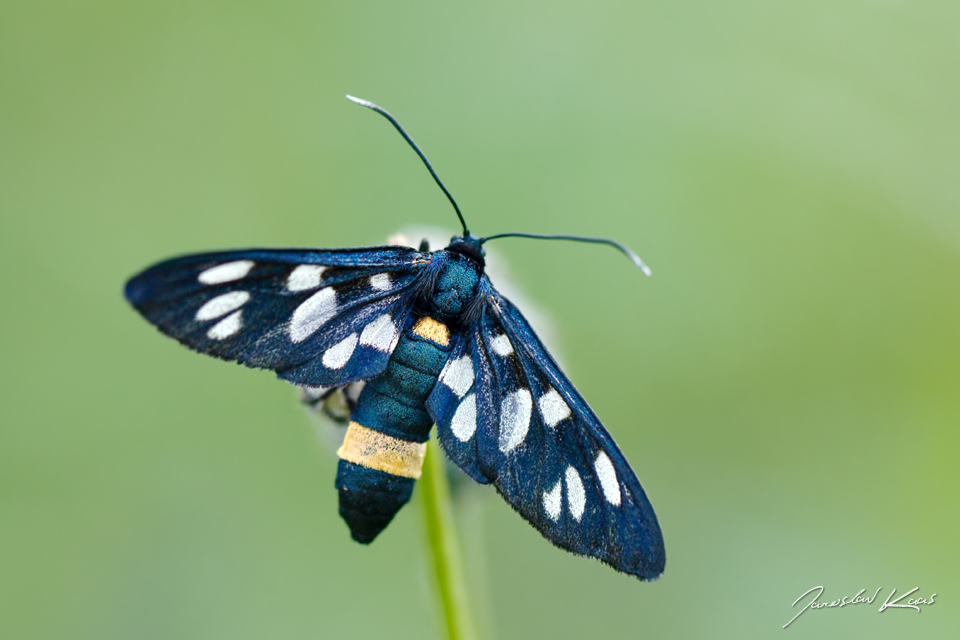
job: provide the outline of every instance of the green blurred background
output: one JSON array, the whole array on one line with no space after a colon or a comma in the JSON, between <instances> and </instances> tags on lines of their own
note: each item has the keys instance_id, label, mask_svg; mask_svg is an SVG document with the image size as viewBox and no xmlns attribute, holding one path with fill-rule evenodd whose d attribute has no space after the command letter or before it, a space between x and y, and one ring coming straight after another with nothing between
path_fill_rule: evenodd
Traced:
<instances>
[{"instance_id":1,"label":"green blurred background","mask_svg":"<svg viewBox=\"0 0 960 640\"><path fill-rule=\"evenodd\" d=\"M0 428L0 637L13 639L426 638L439 636L416 500L369 549L353 543L336 512L334 453L320 443L292 388L271 376L195 355L151 329L120 298L123 280L151 262L185 252L254 246L352 246L376 244L405 224L456 226L453 213L418 161L386 122L342 98L347 92L376 101L397 114L428 153L479 235L513 230L611 235L635 248L655 270L648 280L612 251L589 246L503 240L515 281L553 320L569 374L622 446L658 510L668 549L667 572L649 585L551 547L489 489L461 492L458 502L471 583L485 638L620 638L948 638L959 628L960 352L960 48L958 3L845 0L795 2L301 2L11 2L0 5L0 170L2 421ZM808 612L785 630L796 597L824 584L823 602L880 587L939 594L933 607L877 613L878 604Z\"/></svg>"}]
</instances>

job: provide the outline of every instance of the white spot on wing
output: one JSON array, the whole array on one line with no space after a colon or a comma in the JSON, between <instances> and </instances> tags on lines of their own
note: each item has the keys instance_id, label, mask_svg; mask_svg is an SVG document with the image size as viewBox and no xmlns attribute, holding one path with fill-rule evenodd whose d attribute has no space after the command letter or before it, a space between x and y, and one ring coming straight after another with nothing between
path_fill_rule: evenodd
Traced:
<instances>
[{"instance_id":1,"label":"white spot on wing","mask_svg":"<svg viewBox=\"0 0 960 640\"><path fill-rule=\"evenodd\" d=\"M358 339L357 333L352 333L340 342L334 345L325 351L322 360L323 365L330 369L340 369L344 367L352 355L357 345Z\"/></svg>"},{"instance_id":2,"label":"white spot on wing","mask_svg":"<svg viewBox=\"0 0 960 640\"><path fill-rule=\"evenodd\" d=\"M497 336L490 341L490 346L497 355L504 357L508 356L513 353L514 349L509 339L506 334L502 334Z\"/></svg>"},{"instance_id":3,"label":"white spot on wing","mask_svg":"<svg viewBox=\"0 0 960 640\"><path fill-rule=\"evenodd\" d=\"M577 471L572 466L568 466L565 473L567 489L567 499L570 512L574 519L579 522L581 519L585 508L586 496L583 483Z\"/></svg>"},{"instance_id":4,"label":"white spot on wing","mask_svg":"<svg viewBox=\"0 0 960 640\"><path fill-rule=\"evenodd\" d=\"M517 447L524 439L528 431L532 408L532 399L529 389L518 389L504 398L501 404L500 421L499 447L502 452L507 453Z\"/></svg>"},{"instance_id":5,"label":"white spot on wing","mask_svg":"<svg viewBox=\"0 0 960 640\"><path fill-rule=\"evenodd\" d=\"M242 310L237 310L220 321L211 328L207 334L207 338L215 340L222 340L235 334L239 331L242 325L241 318Z\"/></svg>"},{"instance_id":6,"label":"white spot on wing","mask_svg":"<svg viewBox=\"0 0 960 640\"><path fill-rule=\"evenodd\" d=\"M472 358L467 354L457 359L449 361L440 375L440 380L452 391L456 394L458 398L462 398L472 386L474 381L474 374Z\"/></svg>"},{"instance_id":7,"label":"white spot on wing","mask_svg":"<svg viewBox=\"0 0 960 640\"><path fill-rule=\"evenodd\" d=\"M203 284L210 285L234 281L245 277L253 267L255 263L249 260L240 260L219 265L208 269L202 272L198 276L198 281Z\"/></svg>"},{"instance_id":8,"label":"white spot on wing","mask_svg":"<svg viewBox=\"0 0 960 640\"><path fill-rule=\"evenodd\" d=\"M206 302L197 312L195 318L198 321L206 321L219 317L236 310L247 302L250 298L250 293L245 291L235 291L217 296Z\"/></svg>"},{"instance_id":9,"label":"white spot on wing","mask_svg":"<svg viewBox=\"0 0 960 640\"><path fill-rule=\"evenodd\" d=\"M467 442L474 434L476 430L476 409L475 394L470 394L462 401L455 412L451 421L451 430L458 440L462 442Z\"/></svg>"},{"instance_id":10,"label":"white spot on wing","mask_svg":"<svg viewBox=\"0 0 960 640\"><path fill-rule=\"evenodd\" d=\"M607 454L601 451L598 456L595 462L595 467L601 486L604 496L609 503L615 506L619 506L621 502L621 492L615 469L610 459Z\"/></svg>"},{"instance_id":11,"label":"white spot on wing","mask_svg":"<svg viewBox=\"0 0 960 640\"><path fill-rule=\"evenodd\" d=\"M390 275L386 273L382 273L370 277L369 282L370 286L375 290L380 291L386 291L390 289L392 285Z\"/></svg>"},{"instance_id":12,"label":"white spot on wing","mask_svg":"<svg viewBox=\"0 0 960 640\"><path fill-rule=\"evenodd\" d=\"M551 388L550 391L543 395L538 402L541 414L545 423L550 427L554 427L561 421L570 417L571 411L556 389Z\"/></svg>"},{"instance_id":13,"label":"white spot on wing","mask_svg":"<svg viewBox=\"0 0 960 640\"><path fill-rule=\"evenodd\" d=\"M301 342L311 335L337 313L336 293L333 288L327 287L317 292L301 304L294 312L290 322L289 332L293 342Z\"/></svg>"},{"instance_id":14,"label":"white spot on wing","mask_svg":"<svg viewBox=\"0 0 960 640\"><path fill-rule=\"evenodd\" d=\"M367 345L385 353L389 353L394 345L395 341L398 337L396 328L389 314L383 314L373 321L366 325L360 336L359 343L362 345Z\"/></svg>"},{"instance_id":15,"label":"white spot on wing","mask_svg":"<svg viewBox=\"0 0 960 640\"><path fill-rule=\"evenodd\" d=\"M554 521L558 521L561 511L561 492L562 482L558 478L557 482L549 492L543 491L543 502L544 508L549 518Z\"/></svg>"},{"instance_id":16,"label":"white spot on wing","mask_svg":"<svg viewBox=\"0 0 960 640\"><path fill-rule=\"evenodd\" d=\"M322 274L328 267L317 265L299 265L292 271L288 277L286 286L289 291L303 291L315 288L320 285Z\"/></svg>"}]
</instances>

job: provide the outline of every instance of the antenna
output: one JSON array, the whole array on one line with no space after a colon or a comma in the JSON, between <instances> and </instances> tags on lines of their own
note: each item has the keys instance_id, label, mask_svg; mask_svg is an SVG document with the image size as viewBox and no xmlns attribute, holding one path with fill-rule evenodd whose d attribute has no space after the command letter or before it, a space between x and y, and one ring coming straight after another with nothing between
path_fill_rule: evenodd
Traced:
<instances>
[{"instance_id":1,"label":"antenna","mask_svg":"<svg viewBox=\"0 0 960 640\"><path fill-rule=\"evenodd\" d=\"M478 239L481 245L490 240L508 237L516 237L551 240L565 240L581 242L604 244L614 247L627 256L637 267L641 269L646 276L651 276L652 273L648 266L631 250L624 245L611 239L581 236L571 235L547 235L515 232L509 233L498 234Z\"/></svg>"},{"instance_id":2,"label":"antenna","mask_svg":"<svg viewBox=\"0 0 960 640\"><path fill-rule=\"evenodd\" d=\"M417 153L438 185L442 190L454 208L463 228L463 237L469 237L469 232L466 224L459 207L450 193L440 179L429 161L423 152L392 114L381 107L371 102L349 95L345 97L353 102L377 112L391 122L407 142Z\"/></svg>"}]
</instances>

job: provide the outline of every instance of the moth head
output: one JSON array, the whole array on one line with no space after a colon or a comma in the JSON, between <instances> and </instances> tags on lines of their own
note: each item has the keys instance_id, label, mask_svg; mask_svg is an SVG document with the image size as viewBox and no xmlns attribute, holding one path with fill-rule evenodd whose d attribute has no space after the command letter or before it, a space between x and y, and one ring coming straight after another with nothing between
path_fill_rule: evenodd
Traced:
<instances>
[{"instance_id":1,"label":"moth head","mask_svg":"<svg viewBox=\"0 0 960 640\"><path fill-rule=\"evenodd\" d=\"M485 252L482 247L480 239L470 235L454 236L448 245L447 250L463 255L475 261L482 269L485 265Z\"/></svg>"}]
</instances>

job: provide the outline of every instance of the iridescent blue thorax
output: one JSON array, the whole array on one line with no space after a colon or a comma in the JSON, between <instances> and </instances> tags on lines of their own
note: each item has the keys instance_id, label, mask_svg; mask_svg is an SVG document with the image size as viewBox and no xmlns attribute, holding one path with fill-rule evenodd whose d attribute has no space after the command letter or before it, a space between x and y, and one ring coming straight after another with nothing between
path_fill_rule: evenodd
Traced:
<instances>
[{"instance_id":1,"label":"iridescent blue thorax","mask_svg":"<svg viewBox=\"0 0 960 640\"><path fill-rule=\"evenodd\" d=\"M476 295L480 279L481 273L479 268L474 261L460 254L448 251L441 267L430 295L431 310L436 317L443 320L457 318L462 314Z\"/></svg>"}]
</instances>

